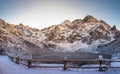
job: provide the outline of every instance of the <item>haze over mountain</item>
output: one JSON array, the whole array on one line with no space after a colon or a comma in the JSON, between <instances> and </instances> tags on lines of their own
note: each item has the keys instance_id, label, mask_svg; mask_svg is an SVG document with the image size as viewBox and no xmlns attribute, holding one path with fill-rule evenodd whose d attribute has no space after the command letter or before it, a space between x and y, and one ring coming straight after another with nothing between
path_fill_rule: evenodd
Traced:
<instances>
[{"instance_id":1,"label":"haze over mountain","mask_svg":"<svg viewBox=\"0 0 120 74\"><path fill-rule=\"evenodd\" d=\"M7 23L4 20L0 19L0 50L4 50L5 53L8 53L18 55L23 53L44 52L83 52L83 51L90 52L100 52L109 53L109 51L111 51L110 54L111 54L114 52L112 48L112 46L117 45L115 44L120 42L119 40L118 40L120 36L120 31L114 26L112 27L104 21L102 20L98 20L92 16L88 15L83 19L77 19L73 21L66 20L61 23L57 25L53 25L47 28L45 28L41 30L34 28L28 27L30 26L24 26L21 22L19 25L15 25ZM119 48L118 50L119 44L116 48L115 46L114 49L115 51L117 48L117 53L119 53ZM106 47L108 51L105 50ZM107 45L107 47L104 46Z\"/></svg>"}]
</instances>

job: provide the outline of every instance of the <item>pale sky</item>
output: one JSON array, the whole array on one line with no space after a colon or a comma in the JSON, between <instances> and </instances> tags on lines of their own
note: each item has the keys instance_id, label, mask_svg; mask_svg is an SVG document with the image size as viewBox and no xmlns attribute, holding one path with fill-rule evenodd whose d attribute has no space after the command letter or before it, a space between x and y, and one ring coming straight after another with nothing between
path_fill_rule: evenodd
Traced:
<instances>
[{"instance_id":1,"label":"pale sky","mask_svg":"<svg viewBox=\"0 0 120 74\"><path fill-rule=\"evenodd\" d=\"M72 21L76 19L82 19L86 16L88 15L92 15L93 16L99 20L101 20L101 19L105 21L112 26L115 25L120 29L120 7L120 0L0 0L0 18L8 22L8 23L15 24L24 23L22 24L37 28L41 29L47 27L51 25L59 24L65 20L67 19L68 20Z\"/></svg>"}]
</instances>

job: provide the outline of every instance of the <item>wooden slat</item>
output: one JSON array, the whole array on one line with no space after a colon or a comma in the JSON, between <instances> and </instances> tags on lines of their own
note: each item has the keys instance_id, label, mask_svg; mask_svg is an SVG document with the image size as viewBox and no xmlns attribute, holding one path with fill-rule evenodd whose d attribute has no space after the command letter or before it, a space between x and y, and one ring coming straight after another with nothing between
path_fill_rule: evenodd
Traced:
<instances>
[{"instance_id":1,"label":"wooden slat","mask_svg":"<svg viewBox=\"0 0 120 74\"><path fill-rule=\"evenodd\" d=\"M120 67L106 67L109 68L120 68Z\"/></svg>"},{"instance_id":2,"label":"wooden slat","mask_svg":"<svg viewBox=\"0 0 120 74\"><path fill-rule=\"evenodd\" d=\"M63 62L63 60L30 60L33 62Z\"/></svg>"},{"instance_id":3,"label":"wooden slat","mask_svg":"<svg viewBox=\"0 0 120 74\"><path fill-rule=\"evenodd\" d=\"M70 66L66 66L69 68L100 68L98 67L78 67Z\"/></svg>"},{"instance_id":4,"label":"wooden slat","mask_svg":"<svg viewBox=\"0 0 120 74\"><path fill-rule=\"evenodd\" d=\"M38 68L36 67L43 68L63 68L63 66L33 66L32 64L31 68L36 68L34 67Z\"/></svg>"}]
</instances>

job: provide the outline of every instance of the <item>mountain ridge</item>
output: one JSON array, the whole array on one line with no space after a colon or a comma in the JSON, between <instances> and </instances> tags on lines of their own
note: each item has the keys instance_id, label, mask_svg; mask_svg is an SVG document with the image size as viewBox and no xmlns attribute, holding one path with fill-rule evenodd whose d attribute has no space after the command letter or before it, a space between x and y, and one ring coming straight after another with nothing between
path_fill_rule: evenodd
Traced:
<instances>
[{"instance_id":1,"label":"mountain ridge","mask_svg":"<svg viewBox=\"0 0 120 74\"><path fill-rule=\"evenodd\" d=\"M24 26L21 22L19 25L15 25L7 23L4 20L0 19L0 50L4 50L5 53L13 53L17 52L19 54L23 53L40 52L68 52L85 51L90 51L97 50L100 44L106 44L111 42L114 40L119 38L120 36L120 31L114 26L112 27L104 21L103 20L99 20L90 15L89 15L82 19L77 19L73 21L67 20L66 20L61 23L57 25L53 25L48 27L48 28L41 29L41 30L27 26ZM30 46L32 45L33 47ZM97 46L94 46L95 45Z\"/></svg>"}]
</instances>

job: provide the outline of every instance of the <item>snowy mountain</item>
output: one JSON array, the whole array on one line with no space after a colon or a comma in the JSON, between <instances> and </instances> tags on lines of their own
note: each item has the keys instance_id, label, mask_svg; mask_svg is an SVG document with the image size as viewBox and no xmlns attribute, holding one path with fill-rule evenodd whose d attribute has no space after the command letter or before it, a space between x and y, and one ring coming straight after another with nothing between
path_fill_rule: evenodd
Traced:
<instances>
[{"instance_id":1,"label":"snowy mountain","mask_svg":"<svg viewBox=\"0 0 120 74\"><path fill-rule=\"evenodd\" d=\"M120 38L114 40L113 41L107 44L102 44L98 46L97 51L101 52L102 53L106 53L115 55L119 55L120 51Z\"/></svg>"},{"instance_id":2,"label":"snowy mountain","mask_svg":"<svg viewBox=\"0 0 120 74\"><path fill-rule=\"evenodd\" d=\"M76 50L83 51L89 51L96 50L98 45L101 44L105 44L110 42L120 37L120 33L119 30L116 29L116 26L114 26L112 27L102 20L98 20L92 16L89 15L87 16L82 20L83 19L77 19L71 22L68 20L66 20L60 24L51 26L42 30L41 31L43 37L40 38L46 42L50 42L48 43L56 44L58 46L63 47L63 49L66 49L62 51L78 51Z\"/></svg>"},{"instance_id":3,"label":"snowy mountain","mask_svg":"<svg viewBox=\"0 0 120 74\"><path fill-rule=\"evenodd\" d=\"M21 23L18 25L16 25L10 24L1 19L0 20L0 49L5 51L6 52L18 54L29 52L52 52L69 52L86 51L88 52L98 50L102 51L99 49L97 49L101 43L104 47L104 44L108 44L117 39L120 37L120 31L114 26L112 27L102 20L98 20L92 16L88 15L83 19L77 19L73 21L66 20L60 24L56 25L53 25L47 28L45 28L41 30L29 27L30 26L26 26Z\"/></svg>"},{"instance_id":4,"label":"snowy mountain","mask_svg":"<svg viewBox=\"0 0 120 74\"><path fill-rule=\"evenodd\" d=\"M69 20L65 20L65 21L58 25L55 25L48 28L42 30L42 34L44 34L46 42L47 41L51 41L57 43L72 43L76 41L80 41L79 40L83 43L91 44L92 41L99 39L109 40L111 39L111 35L112 35L110 32L111 27L103 21L99 21L93 17L91 16L86 16L83 20L79 19L75 20L71 22Z\"/></svg>"}]
</instances>

